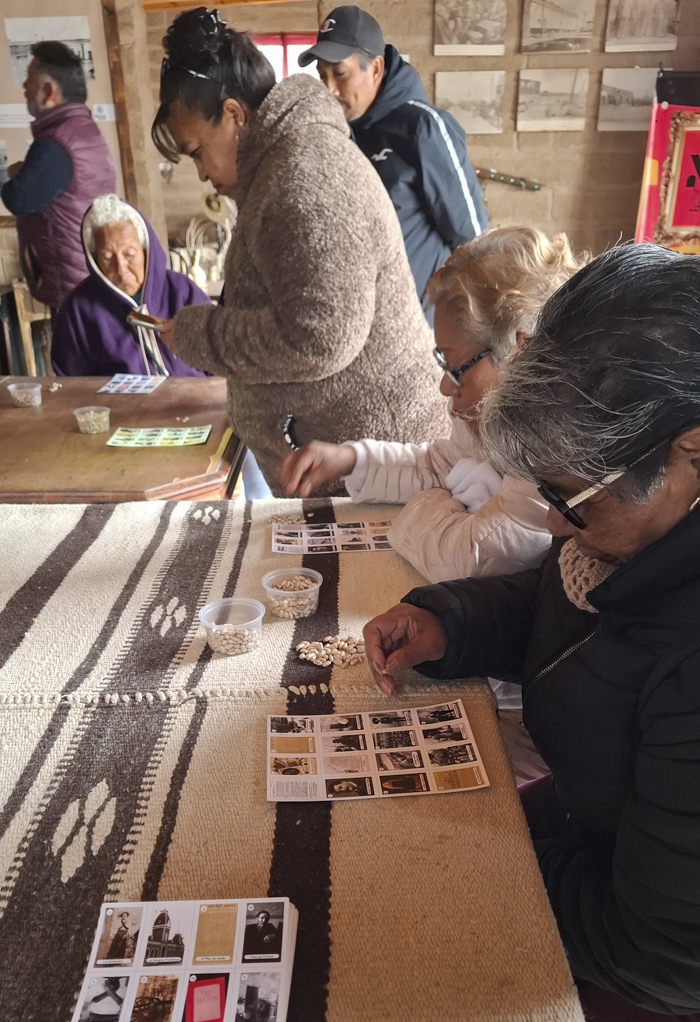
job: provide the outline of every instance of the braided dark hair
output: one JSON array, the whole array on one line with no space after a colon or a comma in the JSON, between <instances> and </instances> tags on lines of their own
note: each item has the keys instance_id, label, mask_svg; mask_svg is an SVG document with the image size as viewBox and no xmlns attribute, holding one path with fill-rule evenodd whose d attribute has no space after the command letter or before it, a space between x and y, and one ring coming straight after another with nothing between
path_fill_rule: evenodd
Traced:
<instances>
[{"instance_id":1,"label":"braided dark hair","mask_svg":"<svg viewBox=\"0 0 700 1022\"><path fill-rule=\"evenodd\" d=\"M221 118L224 100L231 97L254 110L260 105L275 83L275 75L270 63L245 32L240 33L230 28L219 18L218 11L202 7L183 13L174 20L163 39L166 55L161 66L160 104L151 131L152 138L160 153L169 161L178 162L180 154L167 125L171 105L177 101L189 108L198 109L206 120L216 124Z\"/></svg>"}]
</instances>

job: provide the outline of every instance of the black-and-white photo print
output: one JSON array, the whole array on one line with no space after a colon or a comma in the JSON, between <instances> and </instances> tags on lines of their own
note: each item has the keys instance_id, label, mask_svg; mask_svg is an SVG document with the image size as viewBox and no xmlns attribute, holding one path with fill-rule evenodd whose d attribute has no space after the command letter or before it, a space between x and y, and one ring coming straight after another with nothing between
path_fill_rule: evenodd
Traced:
<instances>
[{"instance_id":1,"label":"black-and-white photo print","mask_svg":"<svg viewBox=\"0 0 700 1022\"><path fill-rule=\"evenodd\" d=\"M526 70L519 72L519 85L517 123L517 131L580 131L584 128L589 75L588 68L568 69Z\"/></svg>"},{"instance_id":2,"label":"black-and-white photo print","mask_svg":"<svg viewBox=\"0 0 700 1022\"><path fill-rule=\"evenodd\" d=\"M536 52L590 52L595 8L595 0L549 0L524 0L521 48L523 53Z\"/></svg>"},{"instance_id":3,"label":"black-and-white photo print","mask_svg":"<svg viewBox=\"0 0 700 1022\"><path fill-rule=\"evenodd\" d=\"M506 18L506 0L435 0L434 15L434 56L499 56L505 53L504 37Z\"/></svg>"},{"instance_id":4,"label":"black-and-white photo print","mask_svg":"<svg viewBox=\"0 0 700 1022\"><path fill-rule=\"evenodd\" d=\"M621 52L675 50L677 43L677 23L679 8L679 0L610 0L605 45L605 52Z\"/></svg>"},{"instance_id":5,"label":"black-and-white photo print","mask_svg":"<svg viewBox=\"0 0 700 1022\"><path fill-rule=\"evenodd\" d=\"M600 131L648 131L658 69L654 68L609 68L603 70L597 129Z\"/></svg>"},{"instance_id":6,"label":"black-and-white photo print","mask_svg":"<svg viewBox=\"0 0 700 1022\"><path fill-rule=\"evenodd\" d=\"M503 129L502 103L506 76L505 71L477 71L473 72L437 72L435 77L436 105L452 114L468 134L488 134L501 133Z\"/></svg>"}]
</instances>

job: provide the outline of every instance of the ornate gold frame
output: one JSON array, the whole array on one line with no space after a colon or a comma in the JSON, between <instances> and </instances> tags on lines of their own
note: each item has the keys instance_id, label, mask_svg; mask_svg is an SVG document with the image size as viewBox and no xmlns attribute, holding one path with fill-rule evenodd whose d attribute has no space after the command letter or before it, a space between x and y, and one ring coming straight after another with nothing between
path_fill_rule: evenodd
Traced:
<instances>
[{"instance_id":1,"label":"ornate gold frame","mask_svg":"<svg viewBox=\"0 0 700 1022\"><path fill-rule=\"evenodd\" d=\"M667 154L663 163L659 191L659 216L654 229L653 241L668 247L692 246L696 247L700 246L700 228L696 225L682 227L673 225L673 217L680 181L680 166L684 148L686 135L689 130L700 131L700 111L685 110L672 115L669 127L669 138Z\"/></svg>"}]
</instances>

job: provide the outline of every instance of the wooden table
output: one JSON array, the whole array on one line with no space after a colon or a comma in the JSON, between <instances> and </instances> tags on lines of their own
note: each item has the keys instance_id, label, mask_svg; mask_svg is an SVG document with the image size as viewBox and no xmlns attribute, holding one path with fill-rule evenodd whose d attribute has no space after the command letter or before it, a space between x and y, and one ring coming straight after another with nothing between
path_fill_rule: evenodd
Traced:
<instances>
[{"instance_id":1,"label":"wooden table","mask_svg":"<svg viewBox=\"0 0 700 1022\"><path fill-rule=\"evenodd\" d=\"M0 844L0 1018L66 1022L82 979L102 901L290 897L300 914L289 1022L584 1022L497 728L493 695L484 681L433 683L415 674L403 677L399 700L389 701L377 690L366 663L348 669L315 667L293 653L298 642L338 632L359 635L363 624L423 580L396 552L309 555L305 561L324 575L317 614L294 622L265 616L261 646L244 657L212 655L197 621L201 604L229 594L264 599L260 578L273 567L299 567L300 556L271 554L270 514L300 514L300 501L0 506L0 530L5 546L0 592L0 820L5 829ZM431 796L316 804L277 804L266 801L266 715L352 712L424 705L462 697L492 786L484 790ZM384 520L396 514L396 506L359 506L343 500L303 502L309 522ZM226 1019L233 1022L237 985L230 984Z\"/></svg>"},{"instance_id":2,"label":"wooden table","mask_svg":"<svg viewBox=\"0 0 700 1022\"><path fill-rule=\"evenodd\" d=\"M150 395L96 394L108 377L79 377L59 379L60 389L50 392L51 379L43 378L41 407L15 408L6 385L12 382L27 382L27 378L0 378L0 502L30 503L114 503L123 501L217 499L229 496L245 455L245 445L229 430L225 408L226 384L223 378L169 378ZM111 448L105 444L117 427L195 426L209 424L213 426L207 444L192 447L143 449ZM102 405L111 408L109 433L95 435L80 434L72 409L88 405Z\"/></svg>"}]
</instances>

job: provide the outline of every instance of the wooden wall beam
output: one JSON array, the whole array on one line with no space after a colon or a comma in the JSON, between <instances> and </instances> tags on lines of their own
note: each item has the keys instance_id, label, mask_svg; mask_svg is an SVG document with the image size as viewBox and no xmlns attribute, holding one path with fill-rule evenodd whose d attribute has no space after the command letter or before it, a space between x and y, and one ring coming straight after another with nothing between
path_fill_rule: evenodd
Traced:
<instances>
[{"instance_id":1,"label":"wooden wall beam","mask_svg":"<svg viewBox=\"0 0 700 1022\"><path fill-rule=\"evenodd\" d=\"M158 155L150 136L154 112L148 72L149 64L145 11L138 0L102 0L103 19L112 86L126 198L148 218L162 243L167 250L167 233L161 179L158 168Z\"/></svg>"}]
</instances>

